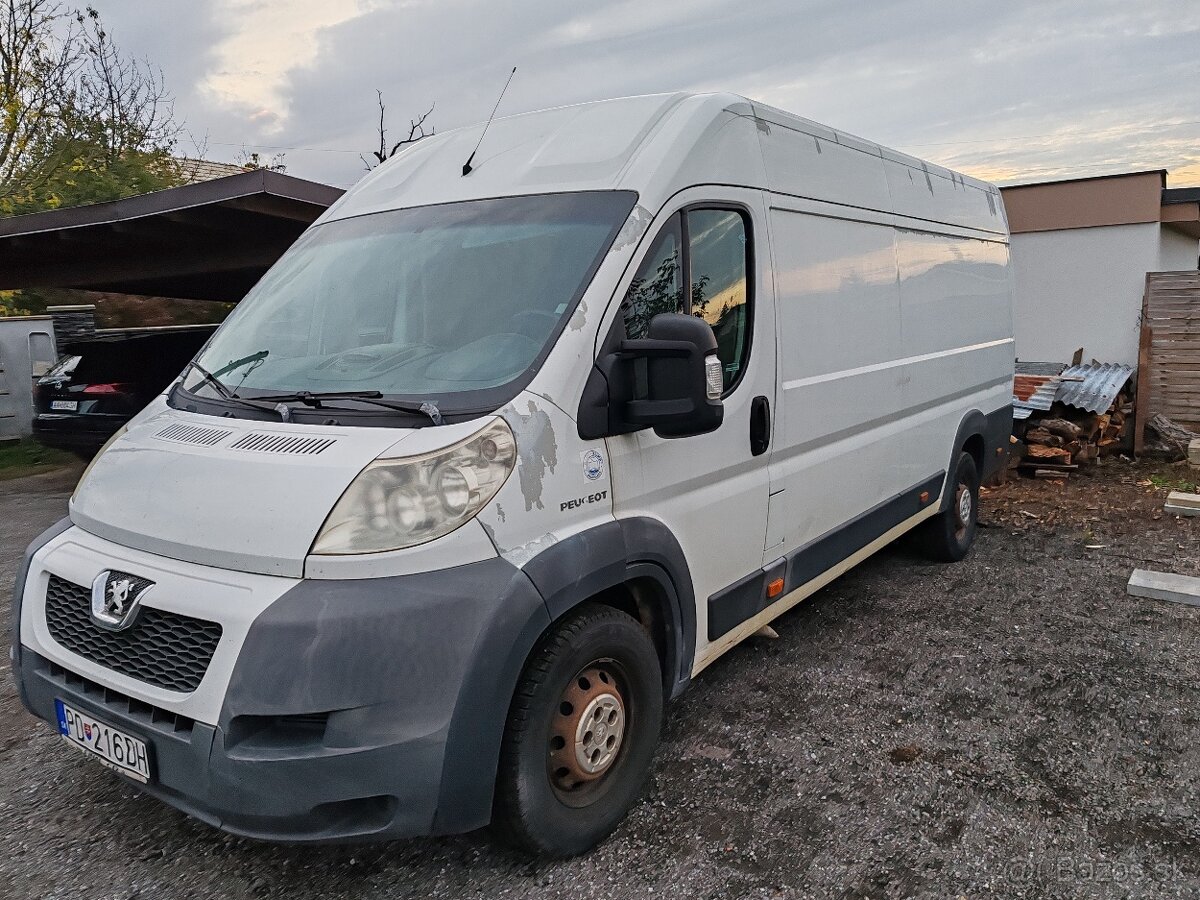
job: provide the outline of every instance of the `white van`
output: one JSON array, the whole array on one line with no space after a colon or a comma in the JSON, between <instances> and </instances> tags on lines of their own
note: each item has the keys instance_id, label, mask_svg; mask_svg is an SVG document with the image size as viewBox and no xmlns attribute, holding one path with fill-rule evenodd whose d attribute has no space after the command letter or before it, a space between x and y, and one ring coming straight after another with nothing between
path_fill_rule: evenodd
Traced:
<instances>
[{"instance_id":1,"label":"white van","mask_svg":"<svg viewBox=\"0 0 1200 900\"><path fill-rule=\"evenodd\" d=\"M84 475L64 520L33 543L17 581L14 672L24 704L71 743L166 802L231 833L278 841L352 840L460 832L493 823L509 839L548 856L580 853L612 832L640 791L658 739L664 703L724 652L902 533L919 526L933 555L959 560L974 538L978 484L1002 462L1010 430L1013 353L1007 223L996 188L738 96L670 94L591 103L495 120L467 174L478 126L427 138L376 170L337 202L260 281L175 384L113 439Z\"/></svg>"}]
</instances>

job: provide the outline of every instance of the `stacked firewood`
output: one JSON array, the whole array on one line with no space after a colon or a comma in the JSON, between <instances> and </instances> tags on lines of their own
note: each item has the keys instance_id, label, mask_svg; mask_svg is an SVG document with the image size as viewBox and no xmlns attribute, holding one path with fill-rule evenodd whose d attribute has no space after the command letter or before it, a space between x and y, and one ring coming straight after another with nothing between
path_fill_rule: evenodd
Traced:
<instances>
[{"instance_id":1,"label":"stacked firewood","mask_svg":"<svg viewBox=\"0 0 1200 900\"><path fill-rule=\"evenodd\" d=\"M1035 412L1028 420L1015 422L1017 443L1013 447L1017 467L1037 477L1067 477L1071 472L1093 463L1101 456L1120 452L1127 444L1130 433L1128 426L1132 421L1132 398L1123 390L1105 413L1093 413L1058 402L1046 413Z\"/></svg>"}]
</instances>

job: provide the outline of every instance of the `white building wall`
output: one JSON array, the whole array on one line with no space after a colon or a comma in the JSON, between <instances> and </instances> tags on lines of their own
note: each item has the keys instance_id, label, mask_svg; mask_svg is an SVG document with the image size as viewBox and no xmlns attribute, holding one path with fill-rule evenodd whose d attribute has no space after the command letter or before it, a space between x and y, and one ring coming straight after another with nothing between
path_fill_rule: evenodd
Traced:
<instances>
[{"instance_id":1,"label":"white building wall","mask_svg":"<svg viewBox=\"0 0 1200 900\"><path fill-rule=\"evenodd\" d=\"M1146 272L1162 270L1162 262L1184 256L1173 240L1168 244L1159 234L1168 230L1156 223L1012 234L1011 251L1015 281L1014 320L1016 355L1020 360L1069 362L1076 349L1083 346L1085 362L1093 359L1137 365L1140 315Z\"/></svg>"},{"instance_id":2,"label":"white building wall","mask_svg":"<svg viewBox=\"0 0 1200 900\"><path fill-rule=\"evenodd\" d=\"M1160 251L1158 271L1188 271L1197 269L1200 256L1200 241L1172 228L1164 226L1161 228Z\"/></svg>"}]
</instances>

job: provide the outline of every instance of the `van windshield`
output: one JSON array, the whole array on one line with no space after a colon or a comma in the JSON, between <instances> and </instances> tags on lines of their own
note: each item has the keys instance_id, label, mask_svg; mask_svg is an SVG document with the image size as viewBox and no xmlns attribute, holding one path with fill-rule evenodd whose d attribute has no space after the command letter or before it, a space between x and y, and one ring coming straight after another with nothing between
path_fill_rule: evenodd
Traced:
<instances>
[{"instance_id":1,"label":"van windshield","mask_svg":"<svg viewBox=\"0 0 1200 900\"><path fill-rule=\"evenodd\" d=\"M530 380L583 293L637 198L633 192L604 191L502 198L389 211L321 224L308 231L271 269L228 318L196 361L241 398L294 393L377 391L386 398L437 402L444 410L495 407L509 400ZM196 398L216 398L216 388L191 368L182 388Z\"/></svg>"}]
</instances>

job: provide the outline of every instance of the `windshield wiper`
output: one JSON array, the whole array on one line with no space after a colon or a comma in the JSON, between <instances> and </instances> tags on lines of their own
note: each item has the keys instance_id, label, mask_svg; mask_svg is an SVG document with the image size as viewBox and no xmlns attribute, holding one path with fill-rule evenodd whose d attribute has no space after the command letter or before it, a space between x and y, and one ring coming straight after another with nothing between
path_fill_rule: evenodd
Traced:
<instances>
[{"instance_id":1,"label":"windshield wiper","mask_svg":"<svg viewBox=\"0 0 1200 900\"><path fill-rule=\"evenodd\" d=\"M444 425L444 420L437 406L432 401L411 402L382 399L382 393L378 391L341 391L315 392L303 391L285 394L265 395L251 399L240 397L219 379L193 360L188 365L202 376L203 381L211 385L222 399L249 407L278 413L284 421L290 421L290 412L286 404L290 402L299 402L313 408L326 408L325 401L338 400L358 401L399 411L425 415L436 425ZM239 362L250 362L265 355L265 350L262 356L256 354Z\"/></svg>"},{"instance_id":2,"label":"windshield wiper","mask_svg":"<svg viewBox=\"0 0 1200 900\"><path fill-rule=\"evenodd\" d=\"M314 408L325 408L325 401L338 400L352 400L399 411L425 415L436 425L444 425L444 419L436 404L430 401L414 402L383 399L382 393L378 391L311 392L303 391L289 394L268 395L254 398L259 401L283 404L290 402L299 402Z\"/></svg>"},{"instance_id":3,"label":"windshield wiper","mask_svg":"<svg viewBox=\"0 0 1200 900\"><path fill-rule=\"evenodd\" d=\"M185 373L188 368L194 369L201 375L203 381L209 384L225 399L236 399L230 389L214 375L192 359L185 368Z\"/></svg>"},{"instance_id":4,"label":"windshield wiper","mask_svg":"<svg viewBox=\"0 0 1200 900\"><path fill-rule=\"evenodd\" d=\"M240 397L235 393L216 376L193 360L189 362L184 371L189 368L193 369L200 374L204 383L208 383L218 394L224 400L243 405L247 407L272 411L276 411L274 406L261 404L252 400Z\"/></svg>"},{"instance_id":5,"label":"windshield wiper","mask_svg":"<svg viewBox=\"0 0 1200 900\"><path fill-rule=\"evenodd\" d=\"M213 377L219 376L236 369L248 363L261 363L269 356L270 350L264 349L232 361L218 369Z\"/></svg>"}]
</instances>

